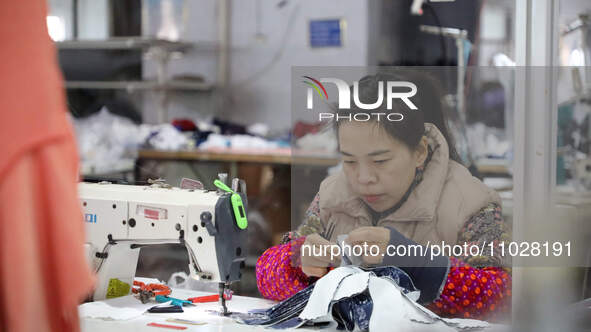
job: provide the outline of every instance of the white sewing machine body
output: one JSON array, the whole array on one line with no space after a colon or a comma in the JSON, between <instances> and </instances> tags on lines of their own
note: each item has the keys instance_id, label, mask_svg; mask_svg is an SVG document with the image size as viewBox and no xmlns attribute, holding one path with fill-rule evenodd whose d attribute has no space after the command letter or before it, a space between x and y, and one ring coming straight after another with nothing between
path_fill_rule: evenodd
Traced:
<instances>
[{"instance_id":1,"label":"white sewing machine body","mask_svg":"<svg viewBox=\"0 0 591 332\"><path fill-rule=\"evenodd\" d=\"M155 186L142 186L95 183L79 183L79 195L84 215L87 241L86 246L87 257L93 270L97 272L98 282L93 299L98 300L106 298L111 280L115 278L132 286L135 275L140 248L147 245L170 243L184 244L188 251L190 276L197 279L227 284L240 279L240 269L246 257L246 229L238 228L233 214L229 193L220 194L215 191L166 188Z\"/></svg>"}]
</instances>

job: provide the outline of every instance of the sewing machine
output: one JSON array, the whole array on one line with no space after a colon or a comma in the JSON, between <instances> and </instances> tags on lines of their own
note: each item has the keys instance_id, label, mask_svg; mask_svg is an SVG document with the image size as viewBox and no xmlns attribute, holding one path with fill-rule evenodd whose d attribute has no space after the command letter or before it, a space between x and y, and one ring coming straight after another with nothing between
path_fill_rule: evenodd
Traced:
<instances>
[{"instance_id":1,"label":"sewing machine","mask_svg":"<svg viewBox=\"0 0 591 332\"><path fill-rule=\"evenodd\" d=\"M243 205L238 207L234 204L239 197L246 203L245 187L241 188L243 192L237 193L239 181L233 180L233 189L221 190L183 189L172 187L163 183L155 183L149 186L122 185L107 183L80 183L78 189L84 216L87 240L85 248L89 263L97 275L97 286L92 299L97 300L129 294L135 275L140 249L146 246L168 243L179 243L185 245L188 251L190 276L199 280L219 283L220 301L224 315L227 311L223 294L229 284L241 278L240 268L244 265L246 254L246 211Z\"/></svg>"}]
</instances>

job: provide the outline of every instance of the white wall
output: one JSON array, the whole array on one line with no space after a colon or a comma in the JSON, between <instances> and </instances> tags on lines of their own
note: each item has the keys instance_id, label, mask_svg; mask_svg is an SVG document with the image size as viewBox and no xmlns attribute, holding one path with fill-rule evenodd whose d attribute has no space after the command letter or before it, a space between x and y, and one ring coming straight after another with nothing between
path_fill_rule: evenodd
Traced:
<instances>
[{"instance_id":1,"label":"white wall","mask_svg":"<svg viewBox=\"0 0 591 332\"><path fill-rule=\"evenodd\" d=\"M48 16L56 16L60 18L63 25L64 35L64 40L68 40L72 39L73 35L73 25L72 4L72 0L47 0L48 8Z\"/></svg>"},{"instance_id":2,"label":"white wall","mask_svg":"<svg viewBox=\"0 0 591 332\"><path fill-rule=\"evenodd\" d=\"M231 20L232 44L230 73L231 83L230 99L219 112L220 117L246 124L257 122L267 123L274 129L284 129L290 126L290 86L291 66L364 66L375 62L375 52L369 52L370 38L370 19L378 17L380 0L361 1L357 0L331 0L315 1L311 0L289 1L282 7L278 7L279 1L257 0L232 1L232 16ZM190 1L186 40L196 42L217 40L217 4L215 0ZM308 44L308 25L310 19L341 18L347 23L343 36L343 47L335 48L311 49ZM194 73L204 75L208 81L215 81L217 54L213 52L199 52L170 64L171 73ZM197 117L201 114L211 114L212 104L196 96L192 102L186 97L184 106L176 103L170 108L169 119L179 116ZM154 63L146 62L145 76L154 75ZM147 110L145 120L152 123L155 118L153 111ZM262 37L256 38L257 26Z\"/></svg>"},{"instance_id":3,"label":"white wall","mask_svg":"<svg viewBox=\"0 0 591 332\"><path fill-rule=\"evenodd\" d=\"M566 24L571 22L578 18L578 15L585 12L590 13L591 11L591 1L587 0L559 0L559 20L560 24Z\"/></svg>"},{"instance_id":4,"label":"white wall","mask_svg":"<svg viewBox=\"0 0 591 332\"><path fill-rule=\"evenodd\" d=\"M477 65L484 66L489 66L494 55L500 53L504 54L514 61L515 60L514 43L514 29L515 19L514 15L515 9L515 5L514 1L504 1L489 1L485 2L481 12L479 28L480 36L480 43L478 46L478 61Z\"/></svg>"},{"instance_id":5,"label":"white wall","mask_svg":"<svg viewBox=\"0 0 591 332\"><path fill-rule=\"evenodd\" d=\"M78 39L105 39L109 38L109 7L108 0L78 0L78 20L79 24Z\"/></svg>"},{"instance_id":6,"label":"white wall","mask_svg":"<svg viewBox=\"0 0 591 332\"><path fill-rule=\"evenodd\" d=\"M78 39L104 39L109 38L109 7L108 0L78 0ZM73 0L48 0L48 15L53 15L61 17L65 25L66 36L65 40L69 40L73 38Z\"/></svg>"},{"instance_id":7,"label":"white wall","mask_svg":"<svg viewBox=\"0 0 591 332\"><path fill-rule=\"evenodd\" d=\"M188 42L192 42L198 45L206 44L211 45L217 41L217 22L216 18L217 0L200 0L198 1L186 1L186 20L181 39ZM212 51L201 51L197 49L181 58L171 60L169 66L169 77L178 74L189 74L202 76L209 82L215 82L216 76L217 53ZM201 93L171 93L169 101L169 120L178 117L196 118L212 113L212 108L209 98L205 98ZM158 122L157 106L159 102L155 95L147 93L144 95L143 122L154 123ZM145 79L154 79L156 75L156 66L153 60L144 60L143 73Z\"/></svg>"}]
</instances>

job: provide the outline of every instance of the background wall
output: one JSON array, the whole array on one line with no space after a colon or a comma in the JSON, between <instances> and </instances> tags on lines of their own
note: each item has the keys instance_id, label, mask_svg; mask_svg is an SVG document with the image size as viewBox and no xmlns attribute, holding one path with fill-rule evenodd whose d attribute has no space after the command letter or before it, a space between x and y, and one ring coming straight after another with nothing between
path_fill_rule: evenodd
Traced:
<instances>
[{"instance_id":1,"label":"background wall","mask_svg":"<svg viewBox=\"0 0 591 332\"><path fill-rule=\"evenodd\" d=\"M221 106L216 116L245 124L264 121L273 129L286 129L290 123L290 79L292 66L322 66L333 65L363 66L376 63L375 44L370 45L370 34L377 34L377 28L368 29L370 21L378 20L381 6L380 0L360 1L355 0L295 1L271 1L252 0L248 1L231 1L231 54L229 100ZM201 75L209 82L216 82L217 53L211 47L217 40L217 2L213 0L198 1L188 1L188 20L192 28L186 30L183 39L192 42L203 43L206 50L194 52L182 59L171 61L170 75L191 73ZM308 24L311 19L342 18L347 25L343 33L343 46L336 48L310 48L308 40ZM182 93L179 98L172 99L168 118L181 117L195 118L214 115L215 104L207 93L192 94ZM153 123L157 119L151 99L147 98L144 113L144 121ZM144 63L144 77L155 76L155 64L147 59Z\"/></svg>"}]
</instances>

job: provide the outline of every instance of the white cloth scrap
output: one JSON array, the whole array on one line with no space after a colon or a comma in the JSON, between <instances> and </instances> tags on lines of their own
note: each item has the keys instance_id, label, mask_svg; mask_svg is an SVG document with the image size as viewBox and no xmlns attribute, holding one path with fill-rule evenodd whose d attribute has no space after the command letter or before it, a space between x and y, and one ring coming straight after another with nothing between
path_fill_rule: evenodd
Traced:
<instances>
[{"instance_id":1,"label":"white cloth scrap","mask_svg":"<svg viewBox=\"0 0 591 332\"><path fill-rule=\"evenodd\" d=\"M301 149L306 150L317 150L331 152L336 152L338 147L338 143L335 135L332 131L328 130L324 130L317 133L311 133L307 134L300 138L296 140L296 146Z\"/></svg>"},{"instance_id":2,"label":"white cloth scrap","mask_svg":"<svg viewBox=\"0 0 591 332\"><path fill-rule=\"evenodd\" d=\"M80 318L94 318L108 320L127 320L135 318L142 315L145 311L154 305L154 303L143 304L136 298L132 295L125 296L102 301L98 301L81 304L78 308Z\"/></svg>"},{"instance_id":3,"label":"white cloth scrap","mask_svg":"<svg viewBox=\"0 0 591 332\"><path fill-rule=\"evenodd\" d=\"M310 297L306 306L299 317L305 320L313 320L326 317L330 314L330 306L342 281L348 276L358 272L362 272L361 269L353 267L342 267L332 271L316 282L316 285ZM340 296L344 296L341 293Z\"/></svg>"},{"instance_id":4,"label":"white cloth scrap","mask_svg":"<svg viewBox=\"0 0 591 332\"><path fill-rule=\"evenodd\" d=\"M210 134L205 142L199 145L199 149L205 150L210 149L228 148L233 149L272 149L281 147L277 142L269 141L263 138L249 135L228 135Z\"/></svg>"}]
</instances>

